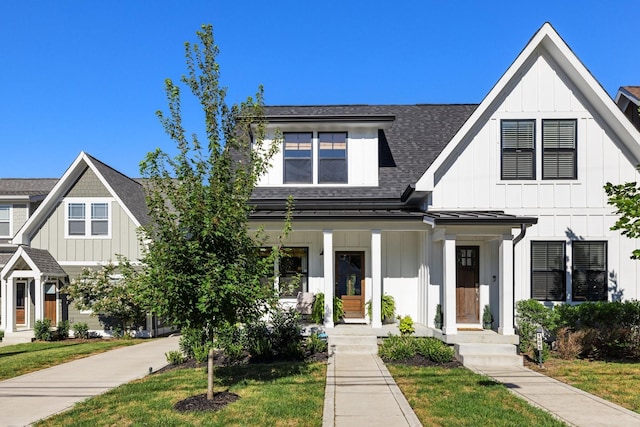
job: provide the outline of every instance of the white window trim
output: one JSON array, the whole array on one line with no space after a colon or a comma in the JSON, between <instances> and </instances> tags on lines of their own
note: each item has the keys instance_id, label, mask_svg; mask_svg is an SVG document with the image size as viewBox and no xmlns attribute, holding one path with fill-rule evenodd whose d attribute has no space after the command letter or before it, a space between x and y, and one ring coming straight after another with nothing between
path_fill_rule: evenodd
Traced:
<instances>
[{"instance_id":1,"label":"white window trim","mask_svg":"<svg viewBox=\"0 0 640 427\"><path fill-rule=\"evenodd\" d=\"M284 183L284 170L286 161L284 151L284 145L281 153L282 163L282 184L276 185L267 185L262 187L306 187L310 188L325 187L352 187L356 186L361 187L375 187L378 185L355 185L349 182L351 178L349 174L350 168L349 154L350 140L351 138L349 130L302 130L298 131L294 130L288 130L282 133L311 133L312 155L312 183ZM346 133L346 151L347 183L319 183L319 163L320 159L319 154L319 133Z\"/></svg>"},{"instance_id":2,"label":"white window trim","mask_svg":"<svg viewBox=\"0 0 640 427\"><path fill-rule=\"evenodd\" d=\"M8 221L9 225L9 234L5 236L6 235L0 235L0 238L9 238L13 237L13 214L14 208L13 210L13 205L9 204L0 204L0 208L8 208L9 212L9 217Z\"/></svg>"},{"instance_id":3,"label":"white window trim","mask_svg":"<svg viewBox=\"0 0 640 427\"><path fill-rule=\"evenodd\" d=\"M64 227L65 239L112 239L113 208L114 198L90 198L73 197L64 199ZM106 203L108 212L107 225L108 230L106 235L90 235L91 223L91 203ZM69 235L69 204L73 203L81 203L85 204L85 235Z\"/></svg>"}]
</instances>

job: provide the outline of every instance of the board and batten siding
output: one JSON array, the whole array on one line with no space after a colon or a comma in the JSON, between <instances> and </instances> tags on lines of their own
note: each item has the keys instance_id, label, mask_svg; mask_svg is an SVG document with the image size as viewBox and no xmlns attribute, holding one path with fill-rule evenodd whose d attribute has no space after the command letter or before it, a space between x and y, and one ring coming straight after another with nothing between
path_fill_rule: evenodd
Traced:
<instances>
[{"instance_id":1,"label":"board and batten siding","mask_svg":"<svg viewBox=\"0 0 640 427\"><path fill-rule=\"evenodd\" d=\"M510 214L537 217L538 223L527 230L526 238L518 244L516 258L516 299L528 298L530 294L530 246L532 240L558 240L567 242L567 284L570 285L571 257L571 240L607 240L610 295L621 290L623 298L640 298L640 288L637 283L640 276L640 262L628 260L632 249L639 247L639 241L621 237L619 232L609 230L617 218L613 206L608 205L604 186L607 182L620 183L639 180L639 175L635 167L638 163L608 129L601 118L562 72L557 71L541 50L529 68L497 104L489 119L463 142L460 149L437 173L430 209L501 210ZM542 119L577 119L577 180L542 180L541 123ZM501 180L501 149L500 126L503 119L535 119L536 180Z\"/></svg>"},{"instance_id":2,"label":"board and batten siding","mask_svg":"<svg viewBox=\"0 0 640 427\"><path fill-rule=\"evenodd\" d=\"M333 127L328 131L347 132L348 136L347 142L348 184L291 184L287 186L299 187L319 185L328 186L378 186L378 129L367 129L360 128L352 129L337 127ZM271 161L271 167L267 173L261 177L258 186L284 186L284 155L282 145ZM318 151L317 136L318 131L323 132L328 130L313 127L307 128L297 128L293 129L283 128L284 132L313 132L313 159L314 169L317 170ZM265 141L265 145L269 145L274 139L273 133L269 133Z\"/></svg>"}]
</instances>

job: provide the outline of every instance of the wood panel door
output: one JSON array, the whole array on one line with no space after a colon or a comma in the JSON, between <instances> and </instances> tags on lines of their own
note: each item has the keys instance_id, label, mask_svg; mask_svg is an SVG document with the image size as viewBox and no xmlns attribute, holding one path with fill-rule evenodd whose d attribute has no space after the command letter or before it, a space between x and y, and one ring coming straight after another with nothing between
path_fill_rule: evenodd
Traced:
<instances>
[{"instance_id":1,"label":"wood panel door","mask_svg":"<svg viewBox=\"0 0 640 427\"><path fill-rule=\"evenodd\" d=\"M15 303L16 303L15 309L16 317L16 325L26 325L26 307L25 309L26 301L26 282L17 282L16 285Z\"/></svg>"},{"instance_id":2,"label":"wood panel door","mask_svg":"<svg viewBox=\"0 0 640 427\"><path fill-rule=\"evenodd\" d=\"M335 295L342 300L343 304L344 318L364 318L364 295L365 291L364 286L365 282L364 271L364 252L336 252L335 257Z\"/></svg>"},{"instance_id":3,"label":"wood panel door","mask_svg":"<svg viewBox=\"0 0 640 427\"><path fill-rule=\"evenodd\" d=\"M57 314L56 285L53 283L45 283L44 288L44 317L51 320L52 325L57 325Z\"/></svg>"},{"instance_id":4,"label":"wood panel door","mask_svg":"<svg viewBox=\"0 0 640 427\"><path fill-rule=\"evenodd\" d=\"M479 314L479 246L458 246L456 249L456 263L457 267L456 274L456 321L459 323L477 323L480 321Z\"/></svg>"}]
</instances>

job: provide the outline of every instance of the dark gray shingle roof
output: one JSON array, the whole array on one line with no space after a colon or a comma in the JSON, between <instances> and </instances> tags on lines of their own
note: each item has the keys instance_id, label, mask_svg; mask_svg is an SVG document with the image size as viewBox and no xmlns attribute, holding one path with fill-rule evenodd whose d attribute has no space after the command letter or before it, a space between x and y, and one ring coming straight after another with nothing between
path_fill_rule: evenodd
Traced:
<instances>
[{"instance_id":1,"label":"dark gray shingle roof","mask_svg":"<svg viewBox=\"0 0 640 427\"><path fill-rule=\"evenodd\" d=\"M252 197L257 200L266 199L284 199L292 193L296 199L339 198L374 198L399 199L406 187L416 182L476 108L475 104L427 104L423 105L345 105L323 106L268 106L265 110L266 117L282 116L394 115L396 118L391 127L383 132L379 149L379 187L355 187L257 188Z\"/></svg>"},{"instance_id":2,"label":"dark gray shingle roof","mask_svg":"<svg viewBox=\"0 0 640 427\"><path fill-rule=\"evenodd\" d=\"M15 195L30 196L40 196L38 195L46 196L59 180L56 178L0 178L0 195L6 195L11 196Z\"/></svg>"},{"instance_id":3,"label":"dark gray shingle roof","mask_svg":"<svg viewBox=\"0 0 640 427\"><path fill-rule=\"evenodd\" d=\"M47 250L28 247L24 246L23 250L36 265L41 273L53 275L58 276L62 276L66 275L65 271L60 266L55 259Z\"/></svg>"},{"instance_id":4,"label":"dark gray shingle roof","mask_svg":"<svg viewBox=\"0 0 640 427\"><path fill-rule=\"evenodd\" d=\"M119 172L95 158L87 154L94 164L100 173L107 181L118 196L136 218L141 225L145 225L149 220L144 191L143 187L138 181L134 180Z\"/></svg>"}]
</instances>

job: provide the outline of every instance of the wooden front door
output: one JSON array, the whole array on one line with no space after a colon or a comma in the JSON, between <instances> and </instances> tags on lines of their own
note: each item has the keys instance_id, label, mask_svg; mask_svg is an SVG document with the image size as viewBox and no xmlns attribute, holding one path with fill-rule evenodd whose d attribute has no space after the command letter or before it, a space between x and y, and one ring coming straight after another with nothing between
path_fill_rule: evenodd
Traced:
<instances>
[{"instance_id":1,"label":"wooden front door","mask_svg":"<svg viewBox=\"0 0 640 427\"><path fill-rule=\"evenodd\" d=\"M335 257L335 295L342 300L343 304L344 318L364 318L364 285L365 281L364 272L364 252L336 252Z\"/></svg>"},{"instance_id":2,"label":"wooden front door","mask_svg":"<svg viewBox=\"0 0 640 427\"><path fill-rule=\"evenodd\" d=\"M456 249L456 263L457 267L456 274L456 306L457 308L456 319L458 323L477 323L480 321L479 314L479 246L458 246Z\"/></svg>"},{"instance_id":3,"label":"wooden front door","mask_svg":"<svg viewBox=\"0 0 640 427\"><path fill-rule=\"evenodd\" d=\"M46 283L44 289L45 293L44 302L44 317L51 320L52 325L57 325L57 309L56 292L56 288L55 284Z\"/></svg>"},{"instance_id":4,"label":"wooden front door","mask_svg":"<svg viewBox=\"0 0 640 427\"><path fill-rule=\"evenodd\" d=\"M16 325L26 325L26 318L25 314L26 310L25 306L26 300L26 282L16 282L16 289L15 300L16 304L15 308L16 316Z\"/></svg>"}]
</instances>

